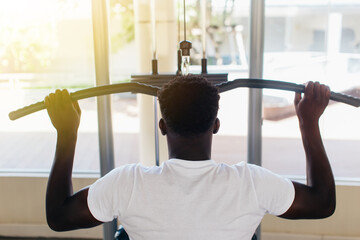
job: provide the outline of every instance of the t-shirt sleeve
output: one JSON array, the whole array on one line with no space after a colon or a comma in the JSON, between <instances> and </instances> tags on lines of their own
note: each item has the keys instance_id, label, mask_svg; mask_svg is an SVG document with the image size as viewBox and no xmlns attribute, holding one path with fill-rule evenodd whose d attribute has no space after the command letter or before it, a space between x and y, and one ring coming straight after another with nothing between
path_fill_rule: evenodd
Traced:
<instances>
[{"instance_id":1,"label":"t-shirt sleeve","mask_svg":"<svg viewBox=\"0 0 360 240\"><path fill-rule=\"evenodd\" d=\"M126 210L128 206L132 191L133 187L134 165L126 165L119 168L114 169L91 185L89 189L88 194L87 201L89 209L92 215L98 220L103 222L107 222L111 221L115 218L120 217Z\"/></svg>"},{"instance_id":2,"label":"t-shirt sleeve","mask_svg":"<svg viewBox=\"0 0 360 240\"><path fill-rule=\"evenodd\" d=\"M295 197L295 191L294 186L290 179L285 178L266 169L258 166L249 164L249 167L258 201L260 207L267 213L274 215L280 215L284 213L289 209L293 202Z\"/></svg>"}]
</instances>

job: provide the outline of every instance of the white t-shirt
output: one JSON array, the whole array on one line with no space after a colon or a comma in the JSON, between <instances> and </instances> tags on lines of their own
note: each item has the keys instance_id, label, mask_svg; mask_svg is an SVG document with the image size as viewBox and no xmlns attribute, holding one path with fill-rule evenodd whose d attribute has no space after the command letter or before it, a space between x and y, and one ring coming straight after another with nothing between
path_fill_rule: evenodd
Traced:
<instances>
[{"instance_id":1,"label":"white t-shirt","mask_svg":"<svg viewBox=\"0 0 360 240\"><path fill-rule=\"evenodd\" d=\"M212 160L200 161L188 161L176 159L170 159L158 167L145 167L139 164L126 165L115 169L91 185L88 194L88 206L93 216L100 221L105 222L118 218L132 240L175 240L202 239L249 240L252 236L265 214L281 215L287 211L293 202L295 194L292 182L263 168L243 162L232 166L217 163Z\"/></svg>"}]
</instances>

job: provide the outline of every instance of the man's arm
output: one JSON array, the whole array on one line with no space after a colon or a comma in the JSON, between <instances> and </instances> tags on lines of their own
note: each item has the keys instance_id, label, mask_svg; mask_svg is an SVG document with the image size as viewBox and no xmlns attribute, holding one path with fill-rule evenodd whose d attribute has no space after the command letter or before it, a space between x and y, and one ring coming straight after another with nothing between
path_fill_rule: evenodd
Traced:
<instances>
[{"instance_id":1,"label":"man's arm","mask_svg":"<svg viewBox=\"0 0 360 240\"><path fill-rule=\"evenodd\" d=\"M297 114L299 121L303 144L306 156L306 167L307 183L306 185L295 182L293 182L295 189L295 198L293 203L289 209L281 217L291 219L298 219L305 218L310 219L330 217L334 212L336 203L334 177L323 145L318 123L320 117L328 104L330 96L330 91L328 87L318 83L308 82L305 87L304 97L302 99L301 94L297 93L294 101Z\"/></svg>"},{"instance_id":2,"label":"man's arm","mask_svg":"<svg viewBox=\"0 0 360 240\"><path fill-rule=\"evenodd\" d=\"M81 111L77 102L73 102L67 90L57 90L55 94L51 94L45 98L45 104L52 123L57 131L57 142L54 162L49 177L46 194L46 215L48 224L50 228L56 231L63 231L96 226L102 223L94 218L90 212L87 203L88 188L85 188L73 195L72 180L72 173L74 156L77 137L77 133L80 120Z\"/></svg>"}]
</instances>

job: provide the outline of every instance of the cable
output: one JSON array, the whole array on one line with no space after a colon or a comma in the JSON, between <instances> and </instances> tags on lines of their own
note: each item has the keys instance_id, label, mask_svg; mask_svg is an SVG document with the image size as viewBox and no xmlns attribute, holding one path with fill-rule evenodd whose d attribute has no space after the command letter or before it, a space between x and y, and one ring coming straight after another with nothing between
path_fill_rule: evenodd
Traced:
<instances>
[{"instance_id":1,"label":"cable","mask_svg":"<svg viewBox=\"0 0 360 240\"><path fill-rule=\"evenodd\" d=\"M186 9L185 0L183 0L184 15L184 40L186 40Z\"/></svg>"},{"instance_id":2,"label":"cable","mask_svg":"<svg viewBox=\"0 0 360 240\"><path fill-rule=\"evenodd\" d=\"M178 28L178 42L180 42L180 35L181 31L180 27L181 29L180 22L180 0L178 0L178 12L177 16L178 20L177 18Z\"/></svg>"}]
</instances>

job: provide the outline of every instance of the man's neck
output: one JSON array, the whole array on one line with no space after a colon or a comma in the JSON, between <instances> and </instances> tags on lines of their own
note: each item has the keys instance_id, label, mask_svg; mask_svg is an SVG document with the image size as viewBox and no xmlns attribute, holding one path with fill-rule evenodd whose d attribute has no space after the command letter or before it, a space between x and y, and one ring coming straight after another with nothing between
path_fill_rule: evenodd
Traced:
<instances>
[{"instance_id":1,"label":"man's neck","mask_svg":"<svg viewBox=\"0 0 360 240\"><path fill-rule=\"evenodd\" d=\"M211 159L211 152L212 136L211 132L200 136L188 138L189 137L182 137L177 135L171 134L167 134L168 147L169 153L169 158L174 158L192 161L196 161L207 160Z\"/></svg>"}]
</instances>

